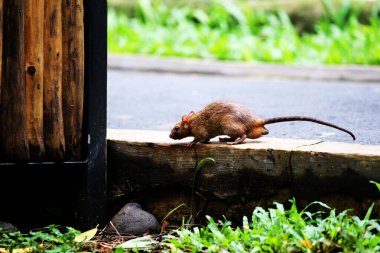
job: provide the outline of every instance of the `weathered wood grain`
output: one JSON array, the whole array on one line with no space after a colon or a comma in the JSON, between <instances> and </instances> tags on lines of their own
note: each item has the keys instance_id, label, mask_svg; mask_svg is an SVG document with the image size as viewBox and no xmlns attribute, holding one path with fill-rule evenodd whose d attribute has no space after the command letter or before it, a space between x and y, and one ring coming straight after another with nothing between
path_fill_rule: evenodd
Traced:
<instances>
[{"instance_id":1,"label":"weathered wood grain","mask_svg":"<svg viewBox=\"0 0 380 253\"><path fill-rule=\"evenodd\" d=\"M62 0L53 0L55 1L45 0L44 37L44 76L43 80L44 84L44 134L46 157L51 160L59 160L64 158L65 154L65 146L64 131L62 107L62 11Z\"/></svg>"},{"instance_id":2,"label":"weathered wood grain","mask_svg":"<svg viewBox=\"0 0 380 253\"><path fill-rule=\"evenodd\" d=\"M25 74L26 98L27 131L31 160L40 160L43 156L45 151L43 137L43 69L44 45L43 41L44 37L43 33L44 19L44 0L26 0L25 3Z\"/></svg>"},{"instance_id":3,"label":"weathered wood grain","mask_svg":"<svg viewBox=\"0 0 380 253\"><path fill-rule=\"evenodd\" d=\"M296 147L285 149L267 148L260 145L264 140L253 143L234 146L216 144L204 145L200 144L195 148L188 148L183 144L166 145L162 143L146 142L132 142L114 139L108 141L109 178L116 176L110 185L114 190L110 190L110 195L114 191L116 196L127 189L118 187L130 187L149 188L153 186L161 186L165 187L175 185L191 187L197 163L203 158L211 157L217 160L215 164L208 163L200 172L197 185L197 189L208 192L220 198L232 198L240 196L251 197L257 195L263 196L274 194L278 191L278 187L287 186L309 195L316 195L328 192L349 193L353 196L358 193L365 194L368 190L370 180L380 181L380 148L377 148L378 156L361 154L318 151L317 147ZM358 151L361 145L356 145ZM118 171L114 175L112 170ZM353 190L352 185L357 185ZM125 184L128 179L129 185Z\"/></svg>"},{"instance_id":4,"label":"weathered wood grain","mask_svg":"<svg viewBox=\"0 0 380 253\"><path fill-rule=\"evenodd\" d=\"M83 0L64 0L62 8L63 30L63 87L63 113L65 134L66 154L66 158L69 160L79 160L81 156L82 130L83 110L84 88L84 39L83 16Z\"/></svg>"},{"instance_id":5,"label":"weathered wood grain","mask_svg":"<svg viewBox=\"0 0 380 253\"><path fill-rule=\"evenodd\" d=\"M2 80L1 105L1 122L0 126L1 138L0 143L3 153L7 159L16 160L27 160L29 157L29 152L26 131L26 113L24 67L24 17L25 5L24 0L8 0L3 2L4 20L3 32L8 36L3 36L3 55L2 70L3 76Z\"/></svg>"},{"instance_id":6,"label":"weathered wood grain","mask_svg":"<svg viewBox=\"0 0 380 253\"><path fill-rule=\"evenodd\" d=\"M271 205L275 200L287 204L287 200L294 197L305 204L317 200L326 200L326 202L342 209L354 208L365 213L369 206L361 205L373 201L380 201L380 197L377 188L370 184L369 180L380 181L380 146L373 146L312 140L262 138L239 145L229 145L217 143L214 138L211 144L198 144L190 149L186 144L191 138L180 141L171 140L168 136L170 132L107 129L108 164L107 168L108 186L108 202L113 203L119 200L137 199L158 217L162 217L177 205L188 202L193 187L200 194L196 196L199 206L202 201L207 214L216 214L243 215L248 215L256 205ZM215 159L215 163L207 162L199 171L194 182L195 170L198 162L207 156Z\"/></svg>"}]
</instances>

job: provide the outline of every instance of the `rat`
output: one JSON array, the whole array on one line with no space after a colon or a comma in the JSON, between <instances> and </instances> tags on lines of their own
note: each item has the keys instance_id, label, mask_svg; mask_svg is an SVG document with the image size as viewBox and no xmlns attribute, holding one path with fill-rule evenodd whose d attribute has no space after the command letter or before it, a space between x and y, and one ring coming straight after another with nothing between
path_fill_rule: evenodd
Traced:
<instances>
[{"instance_id":1,"label":"rat","mask_svg":"<svg viewBox=\"0 0 380 253\"><path fill-rule=\"evenodd\" d=\"M226 101L216 101L207 105L205 108L198 112L191 111L188 115L182 116L181 121L174 126L171 131L169 137L176 140L182 139L186 137L193 136L194 140L188 143L189 148L197 143L208 143L211 138L222 135L228 136L228 138L219 138L219 142L224 142L230 145L240 144L247 139L256 139L268 134L269 132L265 126L269 124L292 121L308 121L338 129L349 134L355 140L355 135L348 130L334 124L310 117L298 116L276 117L277 118L262 119L254 115L250 109L244 105L239 103Z\"/></svg>"}]
</instances>

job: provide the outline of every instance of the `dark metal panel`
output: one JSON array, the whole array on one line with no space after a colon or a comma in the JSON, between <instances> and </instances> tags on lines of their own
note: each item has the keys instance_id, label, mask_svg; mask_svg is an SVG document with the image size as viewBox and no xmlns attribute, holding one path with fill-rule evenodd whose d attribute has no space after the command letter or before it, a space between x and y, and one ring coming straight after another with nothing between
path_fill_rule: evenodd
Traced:
<instances>
[{"instance_id":1,"label":"dark metal panel","mask_svg":"<svg viewBox=\"0 0 380 253\"><path fill-rule=\"evenodd\" d=\"M0 163L0 183L1 187L0 194L0 220L10 222L21 229L36 228L53 224L72 226L77 228L78 224L78 216L86 215L86 210L81 209L79 204L81 201L79 193L83 187L83 183L86 178L87 162L55 163L51 161L46 163Z\"/></svg>"},{"instance_id":2,"label":"dark metal panel","mask_svg":"<svg viewBox=\"0 0 380 253\"><path fill-rule=\"evenodd\" d=\"M88 164L85 187L83 193L82 209L87 211L86 215L80 216L79 224L85 227L93 227L98 224L105 225L106 208L106 133L107 79L107 4L106 0L84 0L84 21L85 43L85 112L84 126L88 131L87 138L82 138L88 142Z\"/></svg>"}]
</instances>

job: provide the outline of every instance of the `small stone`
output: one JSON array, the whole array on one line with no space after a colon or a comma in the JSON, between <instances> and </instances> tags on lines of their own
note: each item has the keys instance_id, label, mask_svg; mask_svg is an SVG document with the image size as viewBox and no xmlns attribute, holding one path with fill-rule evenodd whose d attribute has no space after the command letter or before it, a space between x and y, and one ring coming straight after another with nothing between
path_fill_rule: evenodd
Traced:
<instances>
[{"instance_id":1,"label":"small stone","mask_svg":"<svg viewBox=\"0 0 380 253\"><path fill-rule=\"evenodd\" d=\"M151 214L143 210L138 203L127 203L111 220L113 226L109 223L107 227L106 232L112 233L116 233L115 228L119 234L124 234L142 235L146 233L152 233L157 232L159 228L159 224L156 218Z\"/></svg>"},{"instance_id":2,"label":"small stone","mask_svg":"<svg viewBox=\"0 0 380 253\"><path fill-rule=\"evenodd\" d=\"M0 221L0 227L4 232L9 233L18 231L18 228L17 228L11 224L6 222Z\"/></svg>"}]
</instances>

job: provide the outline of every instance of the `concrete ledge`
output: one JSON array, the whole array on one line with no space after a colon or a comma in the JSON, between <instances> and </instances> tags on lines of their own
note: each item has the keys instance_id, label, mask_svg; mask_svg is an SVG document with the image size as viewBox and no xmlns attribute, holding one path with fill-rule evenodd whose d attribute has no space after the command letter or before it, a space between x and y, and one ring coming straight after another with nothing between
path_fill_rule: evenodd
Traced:
<instances>
[{"instance_id":1,"label":"concrete ledge","mask_svg":"<svg viewBox=\"0 0 380 253\"><path fill-rule=\"evenodd\" d=\"M357 81L376 82L380 82L380 67L372 66L351 65L341 66L291 66L270 64L256 63L224 62L218 61L175 58L162 58L149 56L116 55L108 54L108 68L121 70L132 71L161 72L184 74L193 74L220 75L246 77L261 78L278 78L287 79L291 78L304 79L339 80Z\"/></svg>"},{"instance_id":2,"label":"concrete ledge","mask_svg":"<svg viewBox=\"0 0 380 253\"><path fill-rule=\"evenodd\" d=\"M380 199L380 195L375 186L369 183L370 180L380 181L380 146L371 146L311 140L264 138L248 141L244 144L232 146L218 143L206 144L197 144L195 148L189 148L184 144L192 139L177 141L169 139L168 132L163 132L132 130L116 130L108 129L108 192L110 204L116 200L138 192L142 194L139 198L146 199L145 203L156 216L161 217L174 208L176 202L189 201L189 196L182 192L192 188L195 168L198 162L204 157L214 157L216 164L207 163L200 171L195 184L201 202L205 200L208 204L207 212L219 212L227 214L232 202L236 207L231 214L239 214L250 209L255 203L272 202L273 200L286 202L288 198L295 197L304 201L324 200L336 207L340 205L342 209L355 208L359 213L368 210L366 204ZM223 210L222 205L228 203Z\"/></svg>"}]
</instances>

